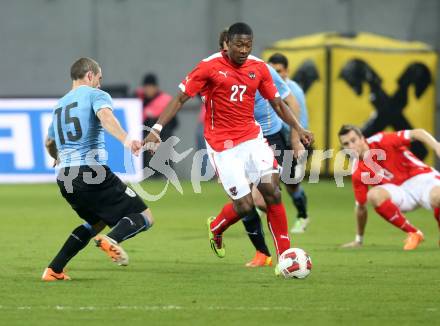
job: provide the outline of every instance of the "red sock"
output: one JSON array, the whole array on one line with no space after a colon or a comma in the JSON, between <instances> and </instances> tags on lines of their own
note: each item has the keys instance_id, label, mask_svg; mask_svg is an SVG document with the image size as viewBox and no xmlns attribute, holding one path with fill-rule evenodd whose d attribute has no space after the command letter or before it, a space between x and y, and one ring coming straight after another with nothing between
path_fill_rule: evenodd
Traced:
<instances>
[{"instance_id":1,"label":"red sock","mask_svg":"<svg viewBox=\"0 0 440 326\"><path fill-rule=\"evenodd\" d=\"M229 226L237 222L240 218L236 212L233 206L233 203L229 203L225 205L220 213L212 223L211 221L211 230L215 235L219 235L223 233Z\"/></svg>"},{"instance_id":2,"label":"red sock","mask_svg":"<svg viewBox=\"0 0 440 326\"><path fill-rule=\"evenodd\" d=\"M284 251L290 248L290 239L288 234L288 230L287 219L285 210L284 206L281 202L280 204L273 204L267 206L267 217L269 229L273 237L278 256L284 252Z\"/></svg>"},{"instance_id":3,"label":"red sock","mask_svg":"<svg viewBox=\"0 0 440 326\"><path fill-rule=\"evenodd\" d=\"M434 209L434 217L436 220L438 224L440 230L440 208L436 207Z\"/></svg>"},{"instance_id":4,"label":"red sock","mask_svg":"<svg viewBox=\"0 0 440 326\"><path fill-rule=\"evenodd\" d=\"M417 232L418 230L413 226L409 222L401 212L399 208L389 199L388 199L379 206L375 208L376 212L386 220L390 223L408 233L411 232Z\"/></svg>"}]
</instances>

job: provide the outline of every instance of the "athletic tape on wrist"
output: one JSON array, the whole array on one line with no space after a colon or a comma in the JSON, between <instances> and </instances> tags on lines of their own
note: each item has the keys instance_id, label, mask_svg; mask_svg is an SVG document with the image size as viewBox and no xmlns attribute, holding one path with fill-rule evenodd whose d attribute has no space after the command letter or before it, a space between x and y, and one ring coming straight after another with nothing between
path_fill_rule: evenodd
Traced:
<instances>
[{"instance_id":1,"label":"athletic tape on wrist","mask_svg":"<svg viewBox=\"0 0 440 326\"><path fill-rule=\"evenodd\" d=\"M152 129L154 129L158 131L160 133L162 131L163 127L161 124L155 123L157 124L153 125Z\"/></svg>"}]
</instances>

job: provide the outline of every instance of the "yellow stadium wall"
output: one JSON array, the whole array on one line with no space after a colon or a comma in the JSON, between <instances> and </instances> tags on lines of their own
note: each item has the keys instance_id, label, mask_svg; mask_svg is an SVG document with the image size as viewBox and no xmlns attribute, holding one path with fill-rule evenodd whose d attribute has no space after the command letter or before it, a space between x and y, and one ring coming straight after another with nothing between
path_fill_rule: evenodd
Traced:
<instances>
[{"instance_id":1,"label":"yellow stadium wall","mask_svg":"<svg viewBox=\"0 0 440 326\"><path fill-rule=\"evenodd\" d=\"M362 126L376 110L370 99L371 91L368 82L363 82L361 87L362 92L358 95L342 77L341 73L348 63L353 60L360 60L377 73L381 80L380 87L388 97L392 97L399 88L399 79L412 63L419 63L427 67L430 73L431 82L418 99L416 96L414 84L407 89L407 101L401 113L413 128L423 128L434 134L435 128L435 92L437 56L433 51L414 50L378 49L341 46L335 46L320 46L305 48L269 48L263 52L262 56L265 61L273 54L277 52L283 53L288 58L291 78L306 61L313 62L318 73L319 79L315 80L306 93L306 98L309 116L309 127L315 134L316 140L313 148L322 150L329 149L334 149L336 153L340 148L337 133L342 124L349 123ZM338 168L334 169L334 159L323 161L320 167L322 172L330 174L338 172ZM434 153L430 151L424 162L434 165ZM319 165L319 160L314 157L313 161ZM393 130L389 126L386 130Z\"/></svg>"}]
</instances>

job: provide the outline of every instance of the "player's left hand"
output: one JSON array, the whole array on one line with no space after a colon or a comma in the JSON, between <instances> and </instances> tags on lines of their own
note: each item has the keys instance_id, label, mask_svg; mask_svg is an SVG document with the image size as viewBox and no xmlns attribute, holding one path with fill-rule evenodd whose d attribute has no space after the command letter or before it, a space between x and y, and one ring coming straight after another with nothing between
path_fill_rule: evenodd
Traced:
<instances>
[{"instance_id":1,"label":"player's left hand","mask_svg":"<svg viewBox=\"0 0 440 326\"><path fill-rule=\"evenodd\" d=\"M303 144L309 146L313 143L314 139L314 136L312 132L303 128L301 128L298 132L300 138Z\"/></svg>"},{"instance_id":2,"label":"player's left hand","mask_svg":"<svg viewBox=\"0 0 440 326\"><path fill-rule=\"evenodd\" d=\"M293 152L294 157L298 160L305 152L305 148L301 141L293 141L292 139L291 144L291 145Z\"/></svg>"}]
</instances>

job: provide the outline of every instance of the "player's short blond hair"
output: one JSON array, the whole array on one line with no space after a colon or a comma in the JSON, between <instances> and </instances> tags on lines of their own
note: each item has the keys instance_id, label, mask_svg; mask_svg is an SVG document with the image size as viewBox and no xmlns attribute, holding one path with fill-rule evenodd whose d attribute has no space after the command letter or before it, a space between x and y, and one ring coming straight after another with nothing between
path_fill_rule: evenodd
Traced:
<instances>
[{"instance_id":1,"label":"player's short blond hair","mask_svg":"<svg viewBox=\"0 0 440 326\"><path fill-rule=\"evenodd\" d=\"M95 75L99 73L100 69L99 65L96 61L92 59L87 57L83 57L75 61L72 65L70 71L70 75L72 80L76 80L84 78L87 72L92 71Z\"/></svg>"}]
</instances>

